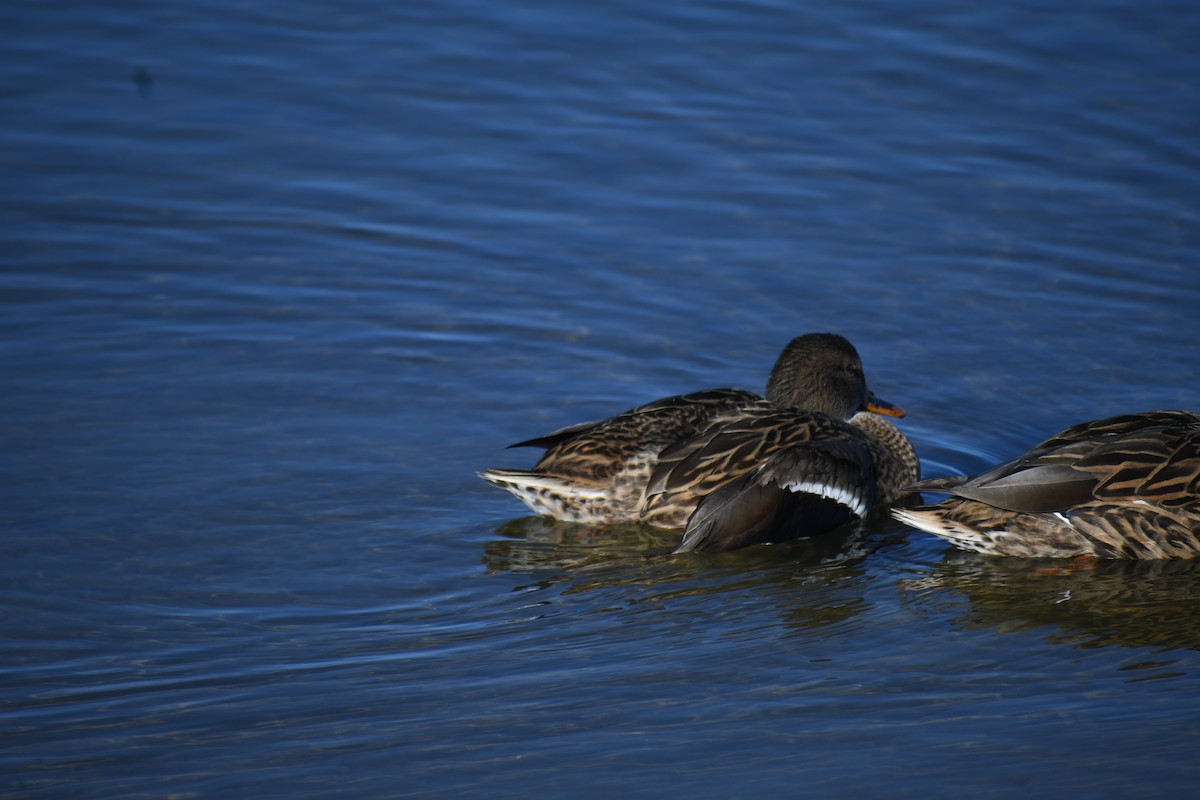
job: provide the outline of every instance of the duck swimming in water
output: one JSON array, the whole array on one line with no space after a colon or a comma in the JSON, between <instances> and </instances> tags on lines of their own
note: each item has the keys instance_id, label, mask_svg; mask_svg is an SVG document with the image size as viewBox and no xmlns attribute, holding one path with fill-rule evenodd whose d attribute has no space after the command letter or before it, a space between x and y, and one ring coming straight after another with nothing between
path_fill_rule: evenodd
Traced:
<instances>
[{"instance_id":1,"label":"duck swimming in water","mask_svg":"<svg viewBox=\"0 0 1200 800\"><path fill-rule=\"evenodd\" d=\"M638 522L684 531L677 552L727 550L749 545L817 535L866 516L876 505L893 501L919 477L919 460L905 435L877 414L904 416L900 409L875 397L867 388L859 355L847 339L830 333L814 333L794 338L781 353L770 374L765 397L740 389L713 389L661 399L597 422L580 423L512 446L545 448L545 453L531 470L490 469L479 474L483 479L514 494L536 513L568 521L595 523Z\"/></svg>"},{"instance_id":2,"label":"duck swimming in water","mask_svg":"<svg viewBox=\"0 0 1200 800\"><path fill-rule=\"evenodd\" d=\"M908 488L913 491L951 494L951 498L937 505L892 510L899 521L945 539L960 548L995 555L1038 557L1087 556L1122 559L1194 558L1200 555L1200 415L1185 411L1157 411L1112 417L1075 425L1040 443L1026 453L973 478L959 477L926 480Z\"/></svg>"}]
</instances>

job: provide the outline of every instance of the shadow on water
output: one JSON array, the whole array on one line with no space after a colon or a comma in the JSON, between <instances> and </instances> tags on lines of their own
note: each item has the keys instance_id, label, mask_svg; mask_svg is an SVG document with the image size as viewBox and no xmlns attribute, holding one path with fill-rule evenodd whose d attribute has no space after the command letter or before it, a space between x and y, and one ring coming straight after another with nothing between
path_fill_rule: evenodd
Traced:
<instances>
[{"instance_id":1,"label":"shadow on water","mask_svg":"<svg viewBox=\"0 0 1200 800\"><path fill-rule=\"evenodd\" d=\"M1042 627L1057 629L1048 640L1084 648L1115 644L1130 647L1183 648L1200 650L1200 560L1136 562L1116 561L1075 562L1051 559L1007 559L953 551L926 576L905 580L901 585L913 603L944 603L944 589L951 589L968 598L971 607L954 621L964 629L986 629L1007 632Z\"/></svg>"},{"instance_id":2,"label":"shadow on water","mask_svg":"<svg viewBox=\"0 0 1200 800\"><path fill-rule=\"evenodd\" d=\"M584 569L620 561L648 560L669 555L680 539L677 532L651 526L631 524L598 525L564 522L540 516L530 516L509 520L494 531L504 540L489 542L485 547L485 562L490 572L577 568Z\"/></svg>"},{"instance_id":3,"label":"shadow on water","mask_svg":"<svg viewBox=\"0 0 1200 800\"><path fill-rule=\"evenodd\" d=\"M542 588L558 585L565 595L613 590L629 605L672 602L678 611L682 602L698 600L704 613L711 613L710 597L723 596L722 607L728 607L730 596L773 598L781 612L781 622L789 628L807 629L846 622L868 610L860 587L867 579L864 561L874 552L892 540L869 526L849 526L819 537L712 554L704 553L672 554L680 533L649 526L629 525L591 526L532 516L509 521L495 530L500 539L485 543L483 560L489 572L530 576L530 585Z\"/></svg>"},{"instance_id":4,"label":"shadow on water","mask_svg":"<svg viewBox=\"0 0 1200 800\"><path fill-rule=\"evenodd\" d=\"M485 562L490 572L541 570L584 570L623 564L660 562L682 568L689 565L701 571L724 566L746 570L784 565L792 568L832 561L841 562L864 558L869 552L862 527L847 526L823 536L714 554L672 554L680 539L680 532L637 524L591 525L558 521L544 517L530 516L507 521L494 532L503 539L485 544Z\"/></svg>"}]
</instances>

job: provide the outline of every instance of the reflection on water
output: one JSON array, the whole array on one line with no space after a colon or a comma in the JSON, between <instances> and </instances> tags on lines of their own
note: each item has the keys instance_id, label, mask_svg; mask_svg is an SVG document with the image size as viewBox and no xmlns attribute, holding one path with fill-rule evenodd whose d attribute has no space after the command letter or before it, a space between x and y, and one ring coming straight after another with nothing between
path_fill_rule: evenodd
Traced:
<instances>
[{"instance_id":1,"label":"reflection on water","mask_svg":"<svg viewBox=\"0 0 1200 800\"><path fill-rule=\"evenodd\" d=\"M553 570L586 570L626 561L651 562L659 560L676 565L695 564L704 568L725 565L742 570L784 563L804 565L832 559L839 561L863 557L863 526L847 526L823 536L749 548L728 553L672 555L681 533L652 526L631 524L593 525L560 521L540 516L530 516L507 521L494 532L505 539L485 543L485 561L490 571Z\"/></svg>"},{"instance_id":2,"label":"reflection on water","mask_svg":"<svg viewBox=\"0 0 1200 800\"><path fill-rule=\"evenodd\" d=\"M531 516L508 521L495 531L504 538L484 543L484 562L491 573L527 573L535 580L517 589L559 587L565 595L608 590L625 605L677 603L690 600L723 603L722 596L771 597L777 610L776 621L786 629L810 629L845 623L870 609L859 585L867 578L866 566L871 554L895 541L894 535L863 526L848 526L824 536L713 554L695 553L673 555L679 532L638 525L594 526Z\"/></svg>"},{"instance_id":3,"label":"reflection on water","mask_svg":"<svg viewBox=\"0 0 1200 800\"><path fill-rule=\"evenodd\" d=\"M656 527L631 524L598 525L564 522L540 516L529 516L508 521L494 531L505 540L488 543L486 563L491 571L586 567L590 564L604 563L623 558L634 558L668 554L678 545L679 533Z\"/></svg>"},{"instance_id":4,"label":"reflection on water","mask_svg":"<svg viewBox=\"0 0 1200 800\"><path fill-rule=\"evenodd\" d=\"M952 589L969 599L969 608L954 619L963 630L985 629L1006 632L1045 627L1054 629L1047 639L1080 647L1121 646L1200 649L1200 560L1176 561L1082 561L1064 562L1060 560L1000 558L955 551L925 576L901 582L913 603L946 603L944 589Z\"/></svg>"}]
</instances>

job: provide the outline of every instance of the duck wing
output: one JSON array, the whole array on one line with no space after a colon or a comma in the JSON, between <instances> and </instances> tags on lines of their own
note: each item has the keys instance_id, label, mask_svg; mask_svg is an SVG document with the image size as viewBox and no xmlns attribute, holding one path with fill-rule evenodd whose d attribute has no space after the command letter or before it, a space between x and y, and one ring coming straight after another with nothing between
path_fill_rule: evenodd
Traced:
<instances>
[{"instance_id":1,"label":"duck wing","mask_svg":"<svg viewBox=\"0 0 1200 800\"><path fill-rule=\"evenodd\" d=\"M722 551L755 543L780 541L821 534L865 516L877 499L876 474L870 452L854 435L844 437L811 439L784 447L771 454L760 465L702 498L687 524L682 542L675 552L698 550Z\"/></svg>"},{"instance_id":2,"label":"duck wing","mask_svg":"<svg viewBox=\"0 0 1200 800\"><path fill-rule=\"evenodd\" d=\"M812 437L812 426L821 424L816 415L801 415L771 411L768 405L761 405L743 410L732 420L719 420L694 435L680 439L659 453L658 462L646 486L642 507L644 515L649 515L665 506L689 502L694 506L699 500L726 483L740 477L758 466L770 455L789 444L805 441ZM831 421L819 414L821 419Z\"/></svg>"},{"instance_id":3,"label":"duck wing","mask_svg":"<svg viewBox=\"0 0 1200 800\"><path fill-rule=\"evenodd\" d=\"M1115 501L1141 499L1156 502L1181 504L1195 501L1200 480L1200 416L1189 412L1163 411L1113 417L1072 426L1021 455L973 478L958 477L920 481L911 488L916 491L944 492L1015 512L1060 512L1099 499Z\"/></svg>"},{"instance_id":4,"label":"duck wing","mask_svg":"<svg viewBox=\"0 0 1200 800\"><path fill-rule=\"evenodd\" d=\"M1170 507L1200 504L1200 416L1189 412L1154 412L1144 415L1137 415L1128 432L1115 437L1077 461L1074 468L1093 476L1097 482L1093 493L1098 500L1117 502L1139 500Z\"/></svg>"},{"instance_id":5,"label":"duck wing","mask_svg":"<svg viewBox=\"0 0 1200 800\"><path fill-rule=\"evenodd\" d=\"M654 455L677 440L690 436L703 429L715 418L761 400L759 395L739 389L715 389L664 398L603 420L572 425L543 436L516 443L509 447L541 447L547 450L535 467L536 471L567 477L590 479L609 474L631 459Z\"/></svg>"}]
</instances>

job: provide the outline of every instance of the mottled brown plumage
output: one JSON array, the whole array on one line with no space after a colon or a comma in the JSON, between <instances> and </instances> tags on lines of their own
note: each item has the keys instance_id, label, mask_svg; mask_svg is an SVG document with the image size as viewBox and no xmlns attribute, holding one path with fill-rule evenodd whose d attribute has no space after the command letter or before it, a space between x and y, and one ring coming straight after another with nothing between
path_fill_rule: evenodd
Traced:
<instances>
[{"instance_id":1,"label":"mottled brown plumage","mask_svg":"<svg viewBox=\"0 0 1200 800\"><path fill-rule=\"evenodd\" d=\"M779 357L769 379L766 397L738 389L717 389L663 399L598 422L576 425L513 446L540 446L547 450L532 470L486 470L480 477L513 493L537 513L577 522L642 522L685 531L679 550L720 550L820 533L866 515L875 504L892 500L920 474L914 450L897 428L864 410L901 415L900 410L876 399L867 389L859 357L850 342L833 334L811 334L794 339Z\"/></svg>"},{"instance_id":2,"label":"mottled brown plumage","mask_svg":"<svg viewBox=\"0 0 1200 800\"><path fill-rule=\"evenodd\" d=\"M1156 411L1115 417L1078 424L1035 446L1031 451L974 478L957 477L924 481L909 487L914 491L947 493L955 496L935 506L893 510L902 522L945 538L960 548L996 555L1064 557L1081 556L1133 559L1193 558L1200 555L1200 415L1184 411Z\"/></svg>"}]
</instances>

